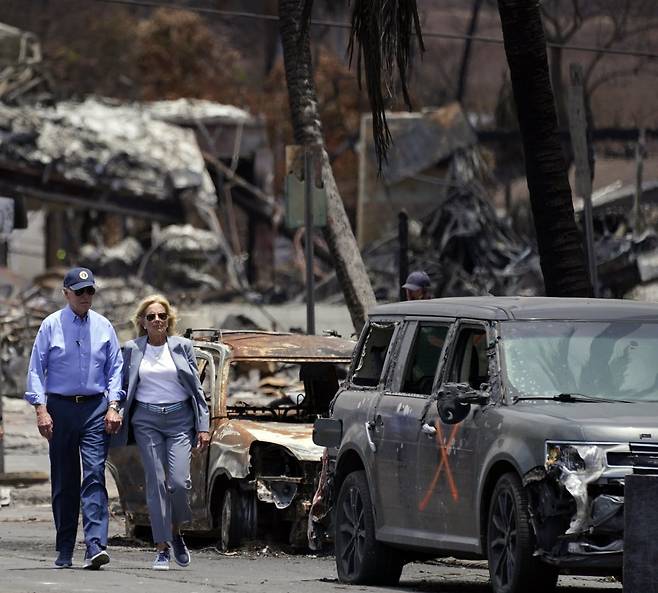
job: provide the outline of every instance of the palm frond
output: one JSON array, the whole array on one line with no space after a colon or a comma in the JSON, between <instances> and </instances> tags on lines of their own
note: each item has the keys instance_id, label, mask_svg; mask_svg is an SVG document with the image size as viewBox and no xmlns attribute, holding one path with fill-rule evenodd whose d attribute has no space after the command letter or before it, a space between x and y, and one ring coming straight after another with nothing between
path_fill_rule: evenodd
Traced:
<instances>
[{"instance_id":1,"label":"palm frond","mask_svg":"<svg viewBox=\"0 0 658 593\"><path fill-rule=\"evenodd\" d=\"M362 87L362 72L365 76L366 85L373 121L373 135L376 154L380 172L392 140L385 113L387 100L394 95L396 72L405 103L411 110L411 102L408 90L407 81L410 60L412 56L414 36L417 38L420 51L424 51L424 47L416 0L355 0L352 15L350 40L348 47L349 60L351 66L356 51L357 80Z\"/></svg>"}]
</instances>

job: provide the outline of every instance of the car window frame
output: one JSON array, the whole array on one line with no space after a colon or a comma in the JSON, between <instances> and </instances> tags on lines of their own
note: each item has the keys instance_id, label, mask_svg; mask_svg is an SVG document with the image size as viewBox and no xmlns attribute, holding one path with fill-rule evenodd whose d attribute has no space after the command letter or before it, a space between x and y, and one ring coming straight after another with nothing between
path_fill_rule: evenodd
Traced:
<instances>
[{"instance_id":1,"label":"car window frame","mask_svg":"<svg viewBox=\"0 0 658 593\"><path fill-rule=\"evenodd\" d=\"M401 318L397 317L379 317L375 318L369 318L361 333L353 354L353 358L349 368L346 385L350 390L359 391L372 391L381 390L388 381L389 372L392 355L395 351L403 323ZM394 327L382 368L378 383L375 385L362 385L353 382L354 374L361 358L362 351L369 333L372 324L392 324Z\"/></svg>"},{"instance_id":2,"label":"car window frame","mask_svg":"<svg viewBox=\"0 0 658 593\"><path fill-rule=\"evenodd\" d=\"M490 334L490 324L484 320L472 319L459 319L453 326L454 333L450 336L450 349L447 355L447 359L441 377L440 384L448 382L450 373L452 370L460 337L462 330L469 329L484 329L485 337L489 345L492 336ZM490 387L487 393L491 393L491 376L489 376L489 383Z\"/></svg>"},{"instance_id":3,"label":"car window frame","mask_svg":"<svg viewBox=\"0 0 658 593\"><path fill-rule=\"evenodd\" d=\"M222 358L221 353L218 353L218 364L215 363L213 352L195 345L194 350L196 360L200 358L207 361L206 374L210 372L210 395L206 394L204 389L204 395L209 408L214 416L215 414L215 408L218 403L219 398L217 396L218 377L217 374L222 362ZM202 388L204 384L201 382Z\"/></svg>"},{"instance_id":4,"label":"car window frame","mask_svg":"<svg viewBox=\"0 0 658 593\"><path fill-rule=\"evenodd\" d=\"M452 329L456 319L447 317L424 316L420 317L408 317L403 320L401 332L391 369L389 380L386 384L386 392L405 397L428 399L432 398L435 392L445 363L446 353L450 345ZM402 391L402 386L408 367L411 362L410 358L421 325L432 325L443 326L447 329L444 342L435 371L432 387L429 394Z\"/></svg>"}]
</instances>

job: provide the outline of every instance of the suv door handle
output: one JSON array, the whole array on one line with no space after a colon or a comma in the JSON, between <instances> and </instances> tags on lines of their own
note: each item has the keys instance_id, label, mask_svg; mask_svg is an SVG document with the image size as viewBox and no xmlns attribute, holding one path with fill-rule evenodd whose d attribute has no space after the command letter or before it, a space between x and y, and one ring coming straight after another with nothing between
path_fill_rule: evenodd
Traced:
<instances>
[{"instance_id":1,"label":"suv door handle","mask_svg":"<svg viewBox=\"0 0 658 593\"><path fill-rule=\"evenodd\" d=\"M375 426L375 421L365 421L366 436L370 449L374 452L376 452L376 446L371 436L371 430L374 430Z\"/></svg>"},{"instance_id":2,"label":"suv door handle","mask_svg":"<svg viewBox=\"0 0 658 593\"><path fill-rule=\"evenodd\" d=\"M428 436L432 437L435 436L436 432L436 428L433 426L427 423L423 423L421 428L422 432Z\"/></svg>"}]
</instances>

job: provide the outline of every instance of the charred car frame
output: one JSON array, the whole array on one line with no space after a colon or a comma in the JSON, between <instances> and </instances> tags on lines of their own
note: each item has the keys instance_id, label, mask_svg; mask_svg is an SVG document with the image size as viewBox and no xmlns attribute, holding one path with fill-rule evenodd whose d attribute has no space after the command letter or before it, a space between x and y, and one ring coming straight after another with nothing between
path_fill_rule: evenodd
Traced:
<instances>
[{"instance_id":1,"label":"charred car frame","mask_svg":"<svg viewBox=\"0 0 658 593\"><path fill-rule=\"evenodd\" d=\"M627 474L658 474L658 305L601 299L473 297L409 302L376 307L362 333L348 377L332 404L332 417L316 421L315 442L327 446L322 478L310 513L309 536L312 547L319 548L325 540L334 540L339 579L351 583L397 583L404 563L418 557L447 556L488 559L492 586L496 593L554 590L559 572L621 576L624 544L624 484Z\"/></svg>"},{"instance_id":2,"label":"charred car frame","mask_svg":"<svg viewBox=\"0 0 658 593\"><path fill-rule=\"evenodd\" d=\"M340 338L254 331L224 331L214 330L189 330L185 335L193 340L200 375L211 413L211 444L206 451L193 450L191 466L192 491L190 497L193 521L185 531L218 536L223 550L237 547L245 540L263 537L272 538L298 546L306 546L306 520L321 468L322 449L311 440L313 421L326 412L351 359L354 343ZM149 521L144 492L144 475L137 447L133 445L111 450L108 466L116 482L121 504L125 514L127 535L148 533Z\"/></svg>"}]
</instances>

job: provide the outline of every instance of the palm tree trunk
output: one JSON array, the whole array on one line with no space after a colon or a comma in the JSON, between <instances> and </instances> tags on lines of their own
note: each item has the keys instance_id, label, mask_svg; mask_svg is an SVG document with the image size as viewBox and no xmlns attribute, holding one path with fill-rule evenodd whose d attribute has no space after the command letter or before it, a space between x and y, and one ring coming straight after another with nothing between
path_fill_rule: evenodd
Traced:
<instances>
[{"instance_id":1,"label":"palm tree trunk","mask_svg":"<svg viewBox=\"0 0 658 593\"><path fill-rule=\"evenodd\" d=\"M316 154L321 154L322 166L322 179L327 197L327 225L324 229L324 236L334 260L334 267L356 330L360 331L366 320L368 310L377 303L365 267L342 202L324 144L313 77L308 26L304 27L301 41L303 3L299 0L279 0L279 18L290 109L295 142L300 145L316 149Z\"/></svg>"},{"instance_id":2,"label":"palm tree trunk","mask_svg":"<svg viewBox=\"0 0 658 593\"><path fill-rule=\"evenodd\" d=\"M555 105L550 82L545 38L537 0L498 0L506 54L509 66L523 144L527 179L546 293L549 296L590 296L592 291L586 270L581 234L576 226L567 169L560 143Z\"/></svg>"}]
</instances>

